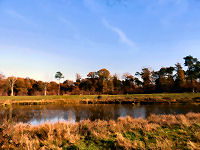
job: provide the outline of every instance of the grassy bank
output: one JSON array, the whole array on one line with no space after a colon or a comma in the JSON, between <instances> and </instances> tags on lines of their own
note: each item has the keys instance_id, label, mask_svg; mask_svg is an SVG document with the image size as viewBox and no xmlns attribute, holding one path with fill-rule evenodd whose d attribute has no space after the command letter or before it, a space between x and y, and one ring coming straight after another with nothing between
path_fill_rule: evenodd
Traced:
<instances>
[{"instance_id":1,"label":"grassy bank","mask_svg":"<svg viewBox=\"0 0 200 150\"><path fill-rule=\"evenodd\" d=\"M130 117L120 118L116 121L102 121L98 120L93 122L86 120L79 123L70 124L63 122L52 124L47 123L42 125L37 126L33 126L24 124L18 124L14 125L5 122L3 125L0 125L0 148L3 149L73 149L166 149L200 149L200 113L191 113L184 115L152 115L145 120L141 119L134 119Z\"/></svg>"},{"instance_id":2,"label":"grassy bank","mask_svg":"<svg viewBox=\"0 0 200 150\"><path fill-rule=\"evenodd\" d=\"M142 104L161 103L169 103L167 104L174 103L200 103L200 93L181 93L175 94L171 93L173 94L140 94L120 95L99 95L101 96L95 95L75 95L55 96L12 96L14 97L6 96L1 96L0 99L0 105L9 105L13 104L32 105L46 104L53 103L77 104L79 103L84 104L109 104L128 103L132 104L132 103L136 104L138 103Z\"/></svg>"}]
</instances>

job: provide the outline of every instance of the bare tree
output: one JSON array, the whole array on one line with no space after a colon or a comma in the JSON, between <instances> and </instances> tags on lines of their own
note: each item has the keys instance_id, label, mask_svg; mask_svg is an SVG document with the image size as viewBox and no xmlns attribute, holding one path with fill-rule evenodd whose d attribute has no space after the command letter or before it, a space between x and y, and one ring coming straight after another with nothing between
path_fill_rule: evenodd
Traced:
<instances>
[{"instance_id":1,"label":"bare tree","mask_svg":"<svg viewBox=\"0 0 200 150\"><path fill-rule=\"evenodd\" d=\"M12 77L8 77L8 80L7 78L11 92L11 96L14 96L14 87L15 83L17 80L17 78L13 76Z\"/></svg>"},{"instance_id":2,"label":"bare tree","mask_svg":"<svg viewBox=\"0 0 200 150\"><path fill-rule=\"evenodd\" d=\"M0 80L2 80L6 77L4 75L0 73Z\"/></svg>"},{"instance_id":3,"label":"bare tree","mask_svg":"<svg viewBox=\"0 0 200 150\"><path fill-rule=\"evenodd\" d=\"M76 82L80 82L81 78L81 75L78 73L76 73Z\"/></svg>"},{"instance_id":4,"label":"bare tree","mask_svg":"<svg viewBox=\"0 0 200 150\"><path fill-rule=\"evenodd\" d=\"M134 78L132 74L131 76L131 74L127 72L123 74L122 78L126 80L133 80Z\"/></svg>"},{"instance_id":5,"label":"bare tree","mask_svg":"<svg viewBox=\"0 0 200 150\"><path fill-rule=\"evenodd\" d=\"M44 94L46 97L47 93L47 90L48 82L45 82L44 85Z\"/></svg>"}]
</instances>

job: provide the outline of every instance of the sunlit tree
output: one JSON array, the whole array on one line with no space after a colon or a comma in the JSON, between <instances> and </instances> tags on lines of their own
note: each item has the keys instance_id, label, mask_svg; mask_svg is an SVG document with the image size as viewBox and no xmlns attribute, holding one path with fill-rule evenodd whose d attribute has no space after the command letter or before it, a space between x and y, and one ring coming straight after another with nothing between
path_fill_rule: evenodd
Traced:
<instances>
[{"instance_id":1,"label":"sunlit tree","mask_svg":"<svg viewBox=\"0 0 200 150\"><path fill-rule=\"evenodd\" d=\"M175 79L175 88L177 92L184 92L185 88L186 81L185 72L182 67L180 63L176 63L178 64L175 64L175 72L176 70Z\"/></svg>"},{"instance_id":2,"label":"sunlit tree","mask_svg":"<svg viewBox=\"0 0 200 150\"><path fill-rule=\"evenodd\" d=\"M135 75L140 77L142 79L142 83L143 89L145 93L151 93L153 90L154 89L153 84L153 71L149 71L151 70L148 68L144 68L143 67L142 72L136 72L136 73ZM139 86L141 83L139 79L135 79L135 80Z\"/></svg>"},{"instance_id":3,"label":"sunlit tree","mask_svg":"<svg viewBox=\"0 0 200 150\"><path fill-rule=\"evenodd\" d=\"M184 63L188 68L186 72L186 74L188 78L191 82L192 88L193 93L194 91L194 82L198 75L198 73L196 69L198 61L198 59L193 57L194 56L189 55L189 56L184 57L185 63Z\"/></svg>"},{"instance_id":4,"label":"sunlit tree","mask_svg":"<svg viewBox=\"0 0 200 150\"><path fill-rule=\"evenodd\" d=\"M14 96L14 87L15 83L17 80L17 78L13 76L9 77L8 77L7 81L8 79L8 82L11 92L10 96Z\"/></svg>"},{"instance_id":5,"label":"sunlit tree","mask_svg":"<svg viewBox=\"0 0 200 150\"><path fill-rule=\"evenodd\" d=\"M59 82L58 96L59 94L60 96L60 80L64 78L63 74L59 71L57 73L56 71L55 77Z\"/></svg>"}]
</instances>

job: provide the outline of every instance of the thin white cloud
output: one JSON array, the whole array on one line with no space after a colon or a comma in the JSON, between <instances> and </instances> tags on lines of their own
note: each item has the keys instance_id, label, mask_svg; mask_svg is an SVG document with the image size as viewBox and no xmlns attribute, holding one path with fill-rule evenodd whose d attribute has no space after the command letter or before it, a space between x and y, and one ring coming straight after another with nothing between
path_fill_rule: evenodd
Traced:
<instances>
[{"instance_id":1,"label":"thin white cloud","mask_svg":"<svg viewBox=\"0 0 200 150\"><path fill-rule=\"evenodd\" d=\"M7 10L6 12L11 16L22 20L26 20L26 17L22 15L15 11L11 10Z\"/></svg>"},{"instance_id":2,"label":"thin white cloud","mask_svg":"<svg viewBox=\"0 0 200 150\"><path fill-rule=\"evenodd\" d=\"M125 33L120 29L114 26L110 25L106 19L102 19L103 24L109 29L118 34L120 41L132 48L136 47L135 46L135 43L130 39L129 39Z\"/></svg>"},{"instance_id":3,"label":"thin white cloud","mask_svg":"<svg viewBox=\"0 0 200 150\"><path fill-rule=\"evenodd\" d=\"M29 18L13 10L6 10L6 13L10 16L14 18L18 19L30 25L36 26L36 24L32 22Z\"/></svg>"},{"instance_id":4,"label":"thin white cloud","mask_svg":"<svg viewBox=\"0 0 200 150\"><path fill-rule=\"evenodd\" d=\"M162 5L166 7L165 5L169 3L175 5L170 5L171 7L170 6L170 11L163 11L161 16L160 22L165 26L167 26L165 27L172 26L175 22L176 24L177 19L180 17L184 16L185 13L187 13L189 5L187 0L166 0L167 1L161 3L163 4ZM159 4L159 8L161 5L161 4ZM164 1L165 0L160 0L160 1Z\"/></svg>"},{"instance_id":5,"label":"thin white cloud","mask_svg":"<svg viewBox=\"0 0 200 150\"><path fill-rule=\"evenodd\" d=\"M158 0L158 3L162 5L168 3L173 3L178 5L185 1L186 0Z\"/></svg>"},{"instance_id":6,"label":"thin white cloud","mask_svg":"<svg viewBox=\"0 0 200 150\"><path fill-rule=\"evenodd\" d=\"M104 6L97 2L101 2L102 1L90 0L83 0L83 3L86 7L87 8L92 12L97 14L101 14L105 12L106 10Z\"/></svg>"},{"instance_id":7,"label":"thin white cloud","mask_svg":"<svg viewBox=\"0 0 200 150\"><path fill-rule=\"evenodd\" d=\"M57 18L69 28L72 30L74 31L72 32L77 32L77 29L75 27L70 21L63 17L61 17Z\"/></svg>"}]
</instances>

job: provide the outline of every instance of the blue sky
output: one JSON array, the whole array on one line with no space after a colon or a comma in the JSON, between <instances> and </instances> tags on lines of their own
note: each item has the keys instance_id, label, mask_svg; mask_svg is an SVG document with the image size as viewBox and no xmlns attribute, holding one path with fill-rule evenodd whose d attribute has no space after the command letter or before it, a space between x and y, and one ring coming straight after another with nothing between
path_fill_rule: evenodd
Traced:
<instances>
[{"instance_id":1,"label":"blue sky","mask_svg":"<svg viewBox=\"0 0 200 150\"><path fill-rule=\"evenodd\" d=\"M44 81L54 80L55 71L61 71L64 75L66 79L75 79L75 73L80 73L84 78L91 71L96 71L102 68L107 68L112 74L117 73L121 75L125 72L129 72L133 74L137 71L139 71L144 67L150 67L156 70L163 66L171 66L178 62L183 63L182 57L190 54L200 59L200 0L126 0L119 3L114 0L0 0L0 71L7 76L15 75L21 77L28 77Z\"/></svg>"}]
</instances>

